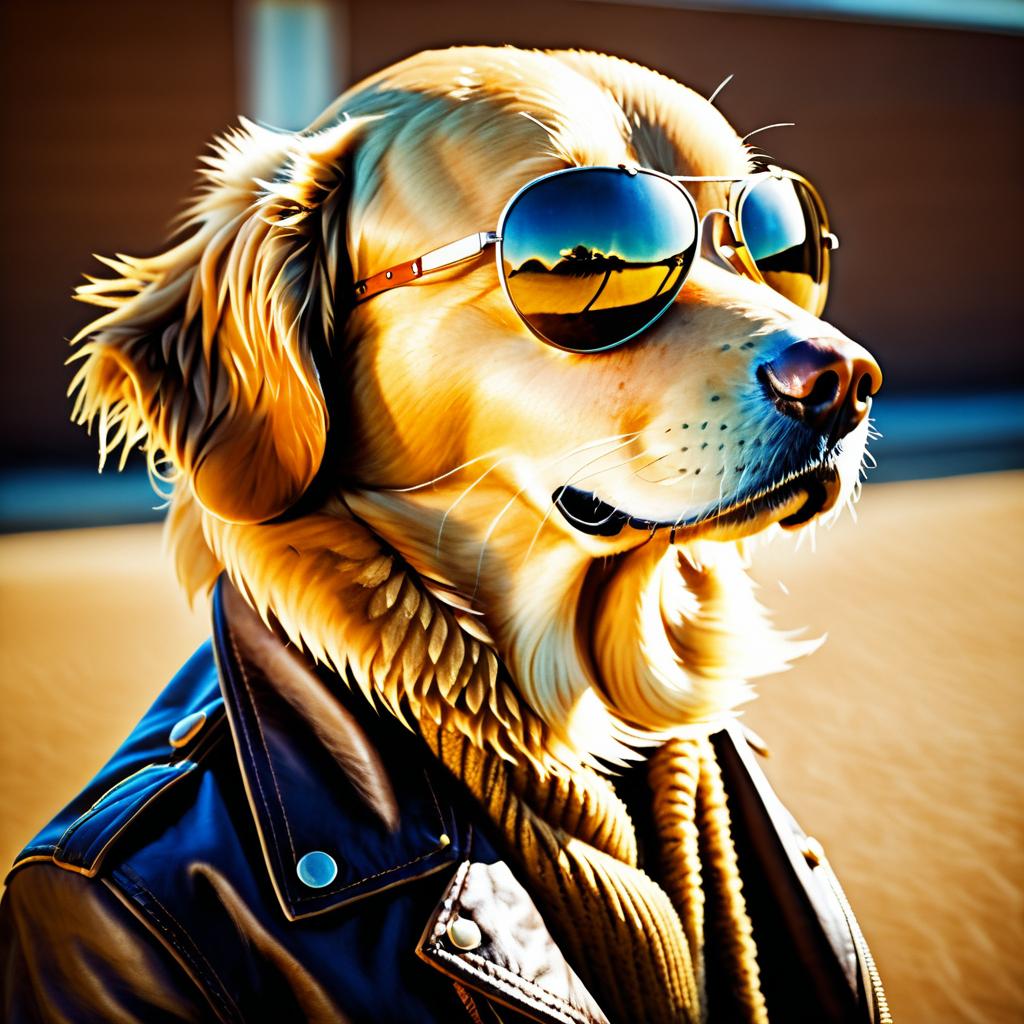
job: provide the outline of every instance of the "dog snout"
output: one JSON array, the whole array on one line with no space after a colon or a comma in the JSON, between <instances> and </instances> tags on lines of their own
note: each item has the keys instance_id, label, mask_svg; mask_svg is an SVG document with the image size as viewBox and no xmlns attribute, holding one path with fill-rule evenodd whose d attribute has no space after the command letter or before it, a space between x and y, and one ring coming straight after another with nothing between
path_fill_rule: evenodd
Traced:
<instances>
[{"instance_id":1,"label":"dog snout","mask_svg":"<svg viewBox=\"0 0 1024 1024\"><path fill-rule=\"evenodd\" d=\"M863 421L870 407L870 398L878 392L882 382L881 370L872 356L862 346L842 338L816 339L796 341L758 369L758 376L771 399L780 412L827 436L833 443L852 431Z\"/></svg>"}]
</instances>

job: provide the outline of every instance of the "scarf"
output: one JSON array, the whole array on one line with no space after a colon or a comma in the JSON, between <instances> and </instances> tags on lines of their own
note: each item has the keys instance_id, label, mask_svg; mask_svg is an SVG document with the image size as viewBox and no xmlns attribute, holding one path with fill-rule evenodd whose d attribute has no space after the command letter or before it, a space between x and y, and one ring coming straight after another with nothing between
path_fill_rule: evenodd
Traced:
<instances>
[{"instance_id":1,"label":"scarf","mask_svg":"<svg viewBox=\"0 0 1024 1024\"><path fill-rule=\"evenodd\" d=\"M767 1024L767 1013L759 986L756 953L741 888L722 781L709 740L670 740L648 760L647 780L661 869L657 880L638 866L637 836L629 813L608 779L587 768L556 775L525 763L515 765L477 746L459 732L422 721L422 733L433 753L479 802L512 852L527 888L533 892L578 974L614 1022L706 1024L707 1020Z\"/></svg>"}]
</instances>

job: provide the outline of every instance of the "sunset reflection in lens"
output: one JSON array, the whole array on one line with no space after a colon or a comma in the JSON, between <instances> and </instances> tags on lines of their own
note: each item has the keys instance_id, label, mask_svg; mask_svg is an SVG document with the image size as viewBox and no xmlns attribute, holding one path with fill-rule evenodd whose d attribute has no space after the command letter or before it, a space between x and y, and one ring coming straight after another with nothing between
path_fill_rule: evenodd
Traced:
<instances>
[{"instance_id":1,"label":"sunset reflection in lens","mask_svg":"<svg viewBox=\"0 0 1024 1024\"><path fill-rule=\"evenodd\" d=\"M669 307L680 287L696 253L697 218L691 202L673 182L652 173L631 174L620 169L582 168L543 178L520 195L507 213L502 231L502 255L509 296L524 319L543 337L561 347L576 351L595 351L615 345L642 331Z\"/></svg>"}]
</instances>

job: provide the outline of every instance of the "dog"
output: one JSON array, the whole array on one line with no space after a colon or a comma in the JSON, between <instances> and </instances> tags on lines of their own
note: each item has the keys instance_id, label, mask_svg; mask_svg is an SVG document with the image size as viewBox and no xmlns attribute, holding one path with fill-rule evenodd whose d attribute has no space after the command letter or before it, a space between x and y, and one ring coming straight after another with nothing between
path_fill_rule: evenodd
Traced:
<instances>
[{"instance_id":1,"label":"dog","mask_svg":"<svg viewBox=\"0 0 1024 1024\"><path fill-rule=\"evenodd\" d=\"M97 429L102 460L140 448L171 503L165 527L179 578L191 596L206 595L223 575L283 644L331 670L416 732L427 722L492 756L545 777L604 776L644 760L666 743L708 736L753 695L750 680L779 670L817 645L772 627L746 574L750 540L834 518L857 497L880 370L866 349L741 265L725 245L732 183L765 171L763 161L707 99L656 72L603 54L467 47L418 54L355 85L302 133L275 131L244 120L205 156L202 187L181 222L181 238L155 257L104 259L115 276L81 285L77 296L106 310L75 339L74 419ZM494 230L508 201L532 181L580 166L682 177L702 219L686 281L655 323L610 351L576 352L547 343L524 321L485 252L400 282L366 298L366 283L458 239ZM687 1004L692 1020L709 1012L702 980ZM591 986L581 947L574 947L573 969ZM599 984L619 1019L627 1011Z\"/></svg>"},{"instance_id":2,"label":"dog","mask_svg":"<svg viewBox=\"0 0 1024 1024\"><path fill-rule=\"evenodd\" d=\"M176 479L168 531L182 582L195 595L224 568L297 642L342 666L352 660L335 639L336 598L292 593L274 558L294 548L308 558L308 515L287 526L260 529L296 503L321 469L330 428L345 434L328 469L353 512L421 574L471 599L524 698L568 749L616 759L620 721L654 732L712 718L745 700L749 678L778 670L802 649L762 628L733 540L770 531L808 499L799 489L747 516L708 515L668 543L668 530L595 538L552 510L552 493L571 480L583 481L607 502L640 517L670 521L733 506L732 488L769 491L818 456L815 439L764 396L755 375L774 339L830 339L854 360L867 356L837 331L761 285L701 260L672 310L643 340L600 358L570 358L543 346L512 318L487 260L395 292L371 305L335 308L347 272L357 278L497 221L503 204L525 181L563 166L632 163L677 175L743 175L751 169L750 151L718 112L692 91L624 62L586 55L467 50L464 74L454 53L427 54L369 80L297 137L246 124L208 160L207 189L188 217L189 239L157 258L114 264L121 281L80 289L86 300L139 290L91 328L76 383L80 421L100 420L102 449L145 443L154 469L166 458ZM827 454L841 482L832 506L839 510L855 493L869 429L866 417ZM342 393L343 408L328 408L313 335L333 345L331 391ZM701 184L692 189L703 208L723 207L722 185ZM318 510L322 546L331 551L330 511ZM759 470L747 470L743 443L760 447ZM369 692L369 675L356 663L356 677ZM646 613L661 601L664 623ZM599 641L587 651L580 634Z\"/></svg>"}]
</instances>

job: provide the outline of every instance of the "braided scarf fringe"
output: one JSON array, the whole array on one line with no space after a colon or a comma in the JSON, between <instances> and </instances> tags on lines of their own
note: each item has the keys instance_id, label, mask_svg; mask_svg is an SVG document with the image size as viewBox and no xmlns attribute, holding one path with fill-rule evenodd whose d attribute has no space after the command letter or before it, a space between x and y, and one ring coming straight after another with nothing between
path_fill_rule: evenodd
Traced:
<instances>
[{"instance_id":1,"label":"braided scarf fringe","mask_svg":"<svg viewBox=\"0 0 1024 1024\"><path fill-rule=\"evenodd\" d=\"M693 953L700 994L702 1019L738 1021L744 1024L768 1024L767 1008L761 989L756 947L743 893L722 775L709 739L668 741L649 759L649 779L654 798L653 815L661 845L662 881L684 923ZM705 948L710 929L714 930L716 956L714 965L705 964ZM713 998L709 997L709 975L716 979Z\"/></svg>"},{"instance_id":2,"label":"braided scarf fringe","mask_svg":"<svg viewBox=\"0 0 1024 1024\"><path fill-rule=\"evenodd\" d=\"M608 780L587 768L568 775L542 774L530 764L514 765L472 744L462 734L423 722L423 735L436 756L475 796L517 857L529 886L539 898L549 923L561 927L558 935L579 975L614 1021L702 1024L709 1019L705 956L705 927L715 927L719 951L714 971L722 973L733 1006L721 1006L721 1019L767 1024L750 922L743 899L722 780L708 740L670 740L650 758L648 774L663 871L658 881L637 866L636 835L627 811ZM720 1016L714 1005L711 1020Z\"/></svg>"}]
</instances>

